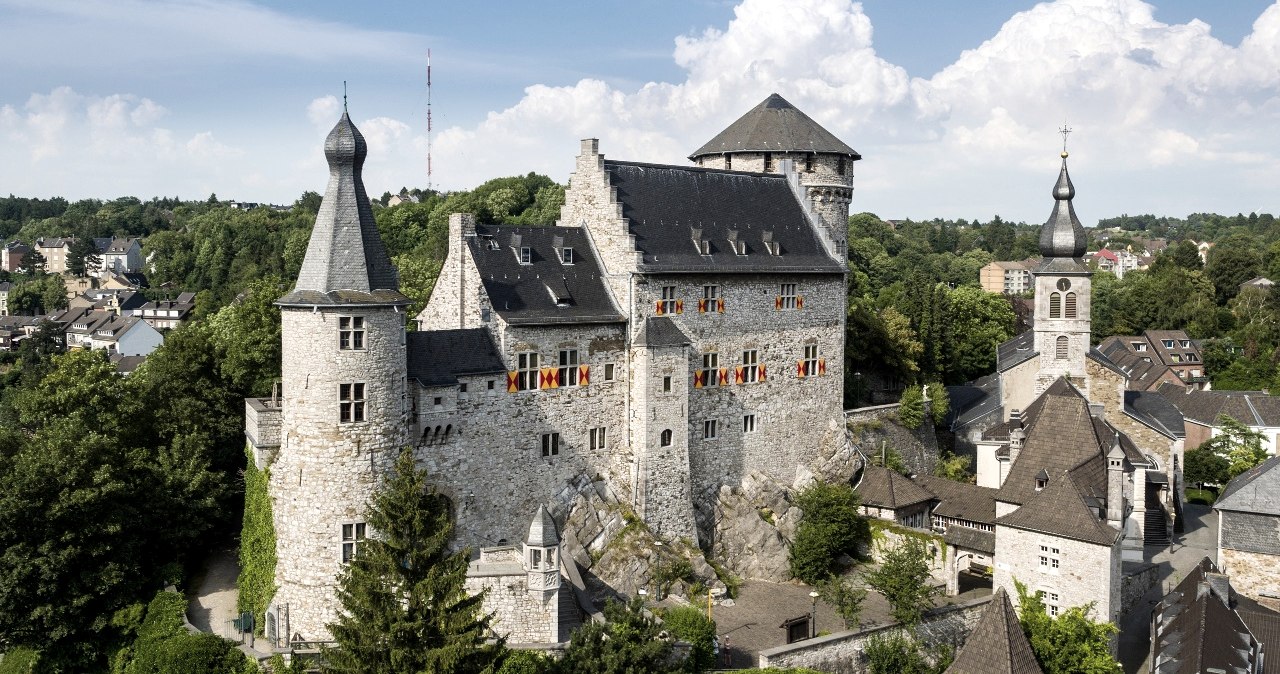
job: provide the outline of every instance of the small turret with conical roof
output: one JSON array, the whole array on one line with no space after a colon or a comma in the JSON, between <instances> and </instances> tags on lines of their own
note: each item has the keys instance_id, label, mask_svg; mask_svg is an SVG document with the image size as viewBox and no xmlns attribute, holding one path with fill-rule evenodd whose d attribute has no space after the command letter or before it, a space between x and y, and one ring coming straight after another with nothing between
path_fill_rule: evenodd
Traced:
<instances>
[{"instance_id":1,"label":"small turret with conical roof","mask_svg":"<svg viewBox=\"0 0 1280 674\"><path fill-rule=\"evenodd\" d=\"M1051 214L1041 230L1039 246L1043 259L1032 271L1035 278L1035 303L1034 340L1040 366L1036 394L1040 393L1060 376L1068 376L1084 391L1088 392L1085 358L1089 350L1091 326L1090 311L1091 272L1082 259L1086 251L1087 239L1084 229L1074 210L1075 189L1068 172L1067 153L1064 148L1060 172L1052 191L1055 202Z\"/></svg>"},{"instance_id":2,"label":"small turret with conical roof","mask_svg":"<svg viewBox=\"0 0 1280 674\"><path fill-rule=\"evenodd\" d=\"M540 505L531 523L524 545L524 565L527 577L528 592L552 592L560 588L559 555L560 540L555 522L544 505Z\"/></svg>"}]
</instances>

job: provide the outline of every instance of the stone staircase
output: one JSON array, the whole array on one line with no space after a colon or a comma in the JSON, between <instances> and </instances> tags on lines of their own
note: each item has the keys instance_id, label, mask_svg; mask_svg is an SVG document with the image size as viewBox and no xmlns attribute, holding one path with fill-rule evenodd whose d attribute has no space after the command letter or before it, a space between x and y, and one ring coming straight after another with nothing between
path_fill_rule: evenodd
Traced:
<instances>
[{"instance_id":1,"label":"stone staircase","mask_svg":"<svg viewBox=\"0 0 1280 674\"><path fill-rule=\"evenodd\" d=\"M1149 491L1146 498L1146 504L1144 528L1144 545L1151 546L1168 546L1171 542L1168 524L1168 518L1164 507L1157 496L1158 490L1153 493Z\"/></svg>"}]
</instances>

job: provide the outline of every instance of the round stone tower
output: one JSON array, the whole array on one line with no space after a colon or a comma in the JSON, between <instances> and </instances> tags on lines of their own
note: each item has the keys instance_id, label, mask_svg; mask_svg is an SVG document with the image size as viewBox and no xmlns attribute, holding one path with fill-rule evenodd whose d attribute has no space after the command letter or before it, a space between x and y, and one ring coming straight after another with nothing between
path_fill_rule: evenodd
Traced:
<instances>
[{"instance_id":1,"label":"round stone tower","mask_svg":"<svg viewBox=\"0 0 1280 674\"><path fill-rule=\"evenodd\" d=\"M853 163L862 156L775 92L688 157L699 166L739 171L781 173L786 160L790 161L803 187L811 209L831 238L838 257L844 259L847 255L847 227L853 188Z\"/></svg>"},{"instance_id":2,"label":"round stone tower","mask_svg":"<svg viewBox=\"0 0 1280 674\"><path fill-rule=\"evenodd\" d=\"M399 292L398 277L379 237L360 174L367 152L365 141L345 112L324 143L330 176L295 289L277 302L282 312L282 363L283 400L280 453L270 469L277 558L275 581L277 591L266 617L267 632L283 638L319 642L330 638L328 625L337 619L336 579L342 567L369 534L363 512L376 483L408 440L404 312L410 301Z\"/></svg>"}]
</instances>

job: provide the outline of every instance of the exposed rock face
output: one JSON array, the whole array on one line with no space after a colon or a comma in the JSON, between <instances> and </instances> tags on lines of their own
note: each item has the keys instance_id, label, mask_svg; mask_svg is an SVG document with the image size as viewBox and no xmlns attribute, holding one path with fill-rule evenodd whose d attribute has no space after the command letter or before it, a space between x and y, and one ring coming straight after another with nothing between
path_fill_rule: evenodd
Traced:
<instances>
[{"instance_id":1,"label":"exposed rock face","mask_svg":"<svg viewBox=\"0 0 1280 674\"><path fill-rule=\"evenodd\" d=\"M790 579L788 559L789 543L802 514L800 509L791 505L787 489L761 473L753 472L745 478L741 487L722 486L715 501L712 552L714 558L720 560L731 571L742 578L781 582Z\"/></svg>"}]
</instances>

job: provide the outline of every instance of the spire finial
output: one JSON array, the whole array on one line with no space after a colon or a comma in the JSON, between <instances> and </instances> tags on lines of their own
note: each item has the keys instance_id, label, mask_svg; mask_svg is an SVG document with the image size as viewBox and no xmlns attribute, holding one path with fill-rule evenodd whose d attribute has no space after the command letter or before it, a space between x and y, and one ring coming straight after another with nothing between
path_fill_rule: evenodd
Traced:
<instances>
[{"instance_id":1,"label":"spire finial","mask_svg":"<svg viewBox=\"0 0 1280 674\"><path fill-rule=\"evenodd\" d=\"M1060 128L1058 132L1063 136L1063 149L1061 155L1064 159L1068 157L1067 146L1067 139L1072 130L1065 122Z\"/></svg>"},{"instance_id":2,"label":"spire finial","mask_svg":"<svg viewBox=\"0 0 1280 674\"><path fill-rule=\"evenodd\" d=\"M344 109L344 113L348 113L347 106L347 82L344 80L343 84L344 88L343 105ZM1064 142L1064 149L1065 147L1065 140Z\"/></svg>"}]
</instances>

